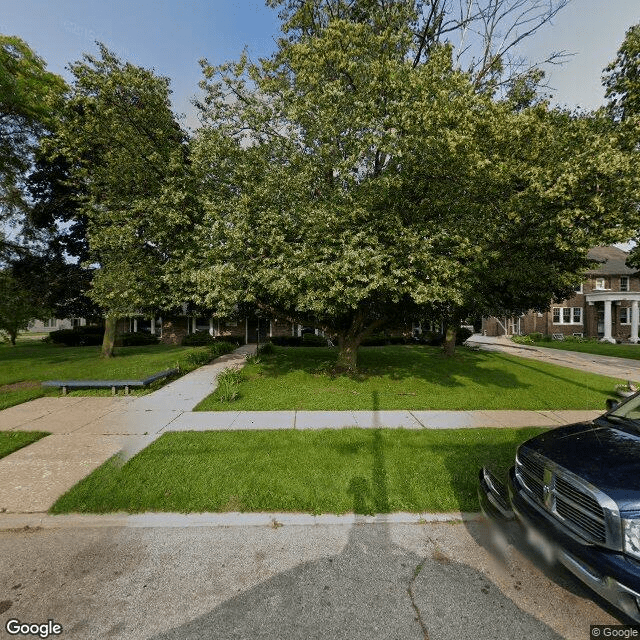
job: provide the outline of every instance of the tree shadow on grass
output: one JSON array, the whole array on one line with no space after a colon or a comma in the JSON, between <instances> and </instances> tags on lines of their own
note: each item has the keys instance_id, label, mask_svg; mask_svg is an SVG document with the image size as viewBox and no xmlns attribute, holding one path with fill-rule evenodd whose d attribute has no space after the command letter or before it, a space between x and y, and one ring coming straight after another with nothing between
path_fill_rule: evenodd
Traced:
<instances>
[{"instance_id":1,"label":"tree shadow on grass","mask_svg":"<svg viewBox=\"0 0 640 640\"><path fill-rule=\"evenodd\" d=\"M275 378L297 371L313 376L321 376L328 379L344 378L354 382L365 383L376 378L386 378L395 382L413 378L442 386L456 387L464 385L463 379L475 384L487 384L504 388L526 388L530 385L519 380L499 366L491 366L496 354L473 352L461 348L452 358L445 357L439 348L420 346L403 346L399 347L361 347L359 354L359 370L351 374L332 374L338 351L325 348L279 348L275 355L263 359L260 369L260 376Z\"/></svg>"}]
</instances>

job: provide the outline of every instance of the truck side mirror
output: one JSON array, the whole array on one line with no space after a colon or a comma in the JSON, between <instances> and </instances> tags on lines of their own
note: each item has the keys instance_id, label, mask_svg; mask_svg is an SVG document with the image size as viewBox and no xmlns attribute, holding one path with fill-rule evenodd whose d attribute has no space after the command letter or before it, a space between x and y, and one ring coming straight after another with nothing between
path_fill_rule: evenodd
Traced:
<instances>
[{"instance_id":1,"label":"truck side mirror","mask_svg":"<svg viewBox=\"0 0 640 640\"><path fill-rule=\"evenodd\" d=\"M606 400L606 409L607 411L611 411L618 407L620 403L617 400L610 398Z\"/></svg>"}]
</instances>

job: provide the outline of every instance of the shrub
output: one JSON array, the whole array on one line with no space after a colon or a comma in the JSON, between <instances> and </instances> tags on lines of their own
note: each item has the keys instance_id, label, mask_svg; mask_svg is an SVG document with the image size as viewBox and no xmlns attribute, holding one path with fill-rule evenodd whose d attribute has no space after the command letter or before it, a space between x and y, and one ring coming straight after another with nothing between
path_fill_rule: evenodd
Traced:
<instances>
[{"instance_id":1,"label":"shrub","mask_svg":"<svg viewBox=\"0 0 640 640\"><path fill-rule=\"evenodd\" d=\"M389 340L388 337L381 333L372 335L365 339L361 342L361 346L383 346L389 344Z\"/></svg>"},{"instance_id":2,"label":"shrub","mask_svg":"<svg viewBox=\"0 0 640 640\"><path fill-rule=\"evenodd\" d=\"M516 336L511 336L511 340L516 343L521 344L525 344L530 345L534 343L533 339L529 336Z\"/></svg>"},{"instance_id":3,"label":"shrub","mask_svg":"<svg viewBox=\"0 0 640 640\"><path fill-rule=\"evenodd\" d=\"M265 343L260 345L257 351L258 355L271 355L275 353L275 348L272 342L267 342Z\"/></svg>"},{"instance_id":4,"label":"shrub","mask_svg":"<svg viewBox=\"0 0 640 640\"><path fill-rule=\"evenodd\" d=\"M238 386L242 380L242 373L237 369L229 368L222 371L217 377L217 385L218 399L222 402L230 402L238 398L239 396Z\"/></svg>"},{"instance_id":5,"label":"shrub","mask_svg":"<svg viewBox=\"0 0 640 640\"><path fill-rule=\"evenodd\" d=\"M309 347L311 346L315 347L327 346L327 339L321 336L316 335L312 333L304 333L302 340L303 346Z\"/></svg>"},{"instance_id":6,"label":"shrub","mask_svg":"<svg viewBox=\"0 0 640 640\"><path fill-rule=\"evenodd\" d=\"M445 339L444 335L440 333L428 331L423 333L422 338L424 340L424 344L431 346L440 346L444 343Z\"/></svg>"},{"instance_id":7,"label":"shrub","mask_svg":"<svg viewBox=\"0 0 640 640\"><path fill-rule=\"evenodd\" d=\"M533 340L531 341L539 341L543 340L543 334L540 332L533 332L527 335Z\"/></svg>"},{"instance_id":8,"label":"shrub","mask_svg":"<svg viewBox=\"0 0 640 640\"><path fill-rule=\"evenodd\" d=\"M546 334L542 336L541 341L546 342L552 342L553 340L553 338L551 334Z\"/></svg>"},{"instance_id":9,"label":"shrub","mask_svg":"<svg viewBox=\"0 0 640 640\"><path fill-rule=\"evenodd\" d=\"M473 331L466 327L461 327L457 329L456 336L456 345L462 345L467 339L473 335Z\"/></svg>"},{"instance_id":10,"label":"shrub","mask_svg":"<svg viewBox=\"0 0 640 640\"><path fill-rule=\"evenodd\" d=\"M233 351L234 351L237 345L227 341L221 340L215 342L209 346L209 352L212 359Z\"/></svg>"},{"instance_id":11,"label":"shrub","mask_svg":"<svg viewBox=\"0 0 640 640\"><path fill-rule=\"evenodd\" d=\"M119 335L116 340L121 346L143 346L157 344L159 340L158 336L149 333L141 332L127 332Z\"/></svg>"},{"instance_id":12,"label":"shrub","mask_svg":"<svg viewBox=\"0 0 640 640\"><path fill-rule=\"evenodd\" d=\"M237 336L212 336L207 332L204 331L185 335L182 339L181 344L183 346L206 346L221 343L226 343L238 346L244 345L244 338Z\"/></svg>"},{"instance_id":13,"label":"shrub","mask_svg":"<svg viewBox=\"0 0 640 640\"><path fill-rule=\"evenodd\" d=\"M393 345L398 345L407 344L407 340L408 339L403 336L392 336L388 337L388 344Z\"/></svg>"},{"instance_id":14,"label":"shrub","mask_svg":"<svg viewBox=\"0 0 640 640\"><path fill-rule=\"evenodd\" d=\"M215 338L206 332L198 332L196 333L188 334L183 337L181 342L182 346L203 346L213 344L215 343Z\"/></svg>"},{"instance_id":15,"label":"shrub","mask_svg":"<svg viewBox=\"0 0 640 640\"><path fill-rule=\"evenodd\" d=\"M52 342L58 344L63 344L66 346L94 346L102 344L104 333L104 329L99 327L79 327L75 329L64 329L50 332L49 337Z\"/></svg>"},{"instance_id":16,"label":"shrub","mask_svg":"<svg viewBox=\"0 0 640 640\"><path fill-rule=\"evenodd\" d=\"M302 346L303 342L303 338L296 336L276 336L271 338L271 343L277 346Z\"/></svg>"}]
</instances>

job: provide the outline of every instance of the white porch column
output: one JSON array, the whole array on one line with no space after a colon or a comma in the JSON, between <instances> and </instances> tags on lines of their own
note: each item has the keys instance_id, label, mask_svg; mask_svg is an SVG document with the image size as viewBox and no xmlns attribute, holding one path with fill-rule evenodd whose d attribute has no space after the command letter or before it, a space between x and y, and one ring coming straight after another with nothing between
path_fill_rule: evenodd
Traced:
<instances>
[{"instance_id":1,"label":"white porch column","mask_svg":"<svg viewBox=\"0 0 640 640\"><path fill-rule=\"evenodd\" d=\"M214 324L213 319L211 316L209 319L209 334L210 336L214 336Z\"/></svg>"},{"instance_id":2,"label":"white porch column","mask_svg":"<svg viewBox=\"0 0 640 640\"><path fill-rule=\"evenodd\" d=\"M612 343L616 343L612 336L612 300L604 300L604 336L601 341L606 341Z\"/></svg>"},{"instance_id":3,"label":"white porch column","mask_svg":"<svg viewBox=\"0 0 640 640\"><path fill-rule=\"evenodd\" d=\"M156 331L155 320L155 316L151 316L150 323L150 333L153 335L155 335Z\"/></svg>"},{"instance_id":4,"label":"white porch column","mask_svg":"<svg viewBox=\"0 0 640 640\"><path fill-rule=\"evenodd\" d=\"M192 319L192 333L196 333L197 327L197 320L195 316Z\"/></svg>"},{"instance_id":5,"label":"white porch column","mask_svg":"<svg viewBox=\"0 0 640 640\"><path fill-rule=\"evenodd\" d=\"M133 322L133 331L134 333L138 331L138 321L137 317L134 317Z\"/></svg>"},{"instance_id":6,"label":"white porch column","mask_svg":"<svg viewBox=\"0 0 640 640\"><path fill-rule=\"evenodd\" d=\"M637 343L639 339L638 337L639 319L638 315L639 311L639 305L638 300L632 300L631 313L631 329L630 342Z\"/></svg>"},{"instance_id":7,"label":"white porch column","mask_svg":"<svg viewBox=\"0 0 640 640\"><path fill-rule=\"evenodd\" d=\"M273 321L270 320L269 323L269 336L270 338L273 337Z\"/></svg>"}]
</instances>

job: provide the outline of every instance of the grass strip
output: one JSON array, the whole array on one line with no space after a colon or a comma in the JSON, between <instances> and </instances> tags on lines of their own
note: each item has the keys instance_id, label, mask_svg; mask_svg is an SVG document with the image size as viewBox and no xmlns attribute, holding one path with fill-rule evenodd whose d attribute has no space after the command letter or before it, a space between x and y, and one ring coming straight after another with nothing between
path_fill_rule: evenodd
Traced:
<instances>
[{"instance_id":1,"label":"grass strip","mask_svg":"<svg viewBox=\"0 0 640 640\"><path fill-rule=\"evenodd\" d=\"M604 409L606 400L620 381L591 373L495 352L476 351L460 347L453 358L445 358L439 348L420 346L362 347L359 352L359 372L354 375L331 375L337 356L337 349L276 347L274 355L262 356L242 370L242 381L237 387L237 399L227 402L218 390L197 405L196 410L206 411L227 410L457 410L496 409L550 410L563 409Z\"/></svg>"},{"instance_id":2,"label":"grass strip","mask_svg":"<svg viewBox=\"0 0 640 640\"><path fill-rule=\"evenodd\" d=\"M28 432L20 431L12 431L10 432L0 432L0 459L50 434L46 432L32 431Z\"/></svg>"},{"instance_id":3,"label":"grass strip","mask_svg":"<svg viewBox=\"0 0 640 640\"><path fill-rule=\"evenodd\" d=\"M174 512L256 512L357 513L477 511L477 475L481 466L488 465L500 473L512 466L516 448L520 443L546 430L541 428L450 430L352 429L309 431L183 432L167 433L122 466L117 457L108 461L59 499L51 508L51 513L86 512L92 513L161 511Z\"/></svg>"}]
</instances>

